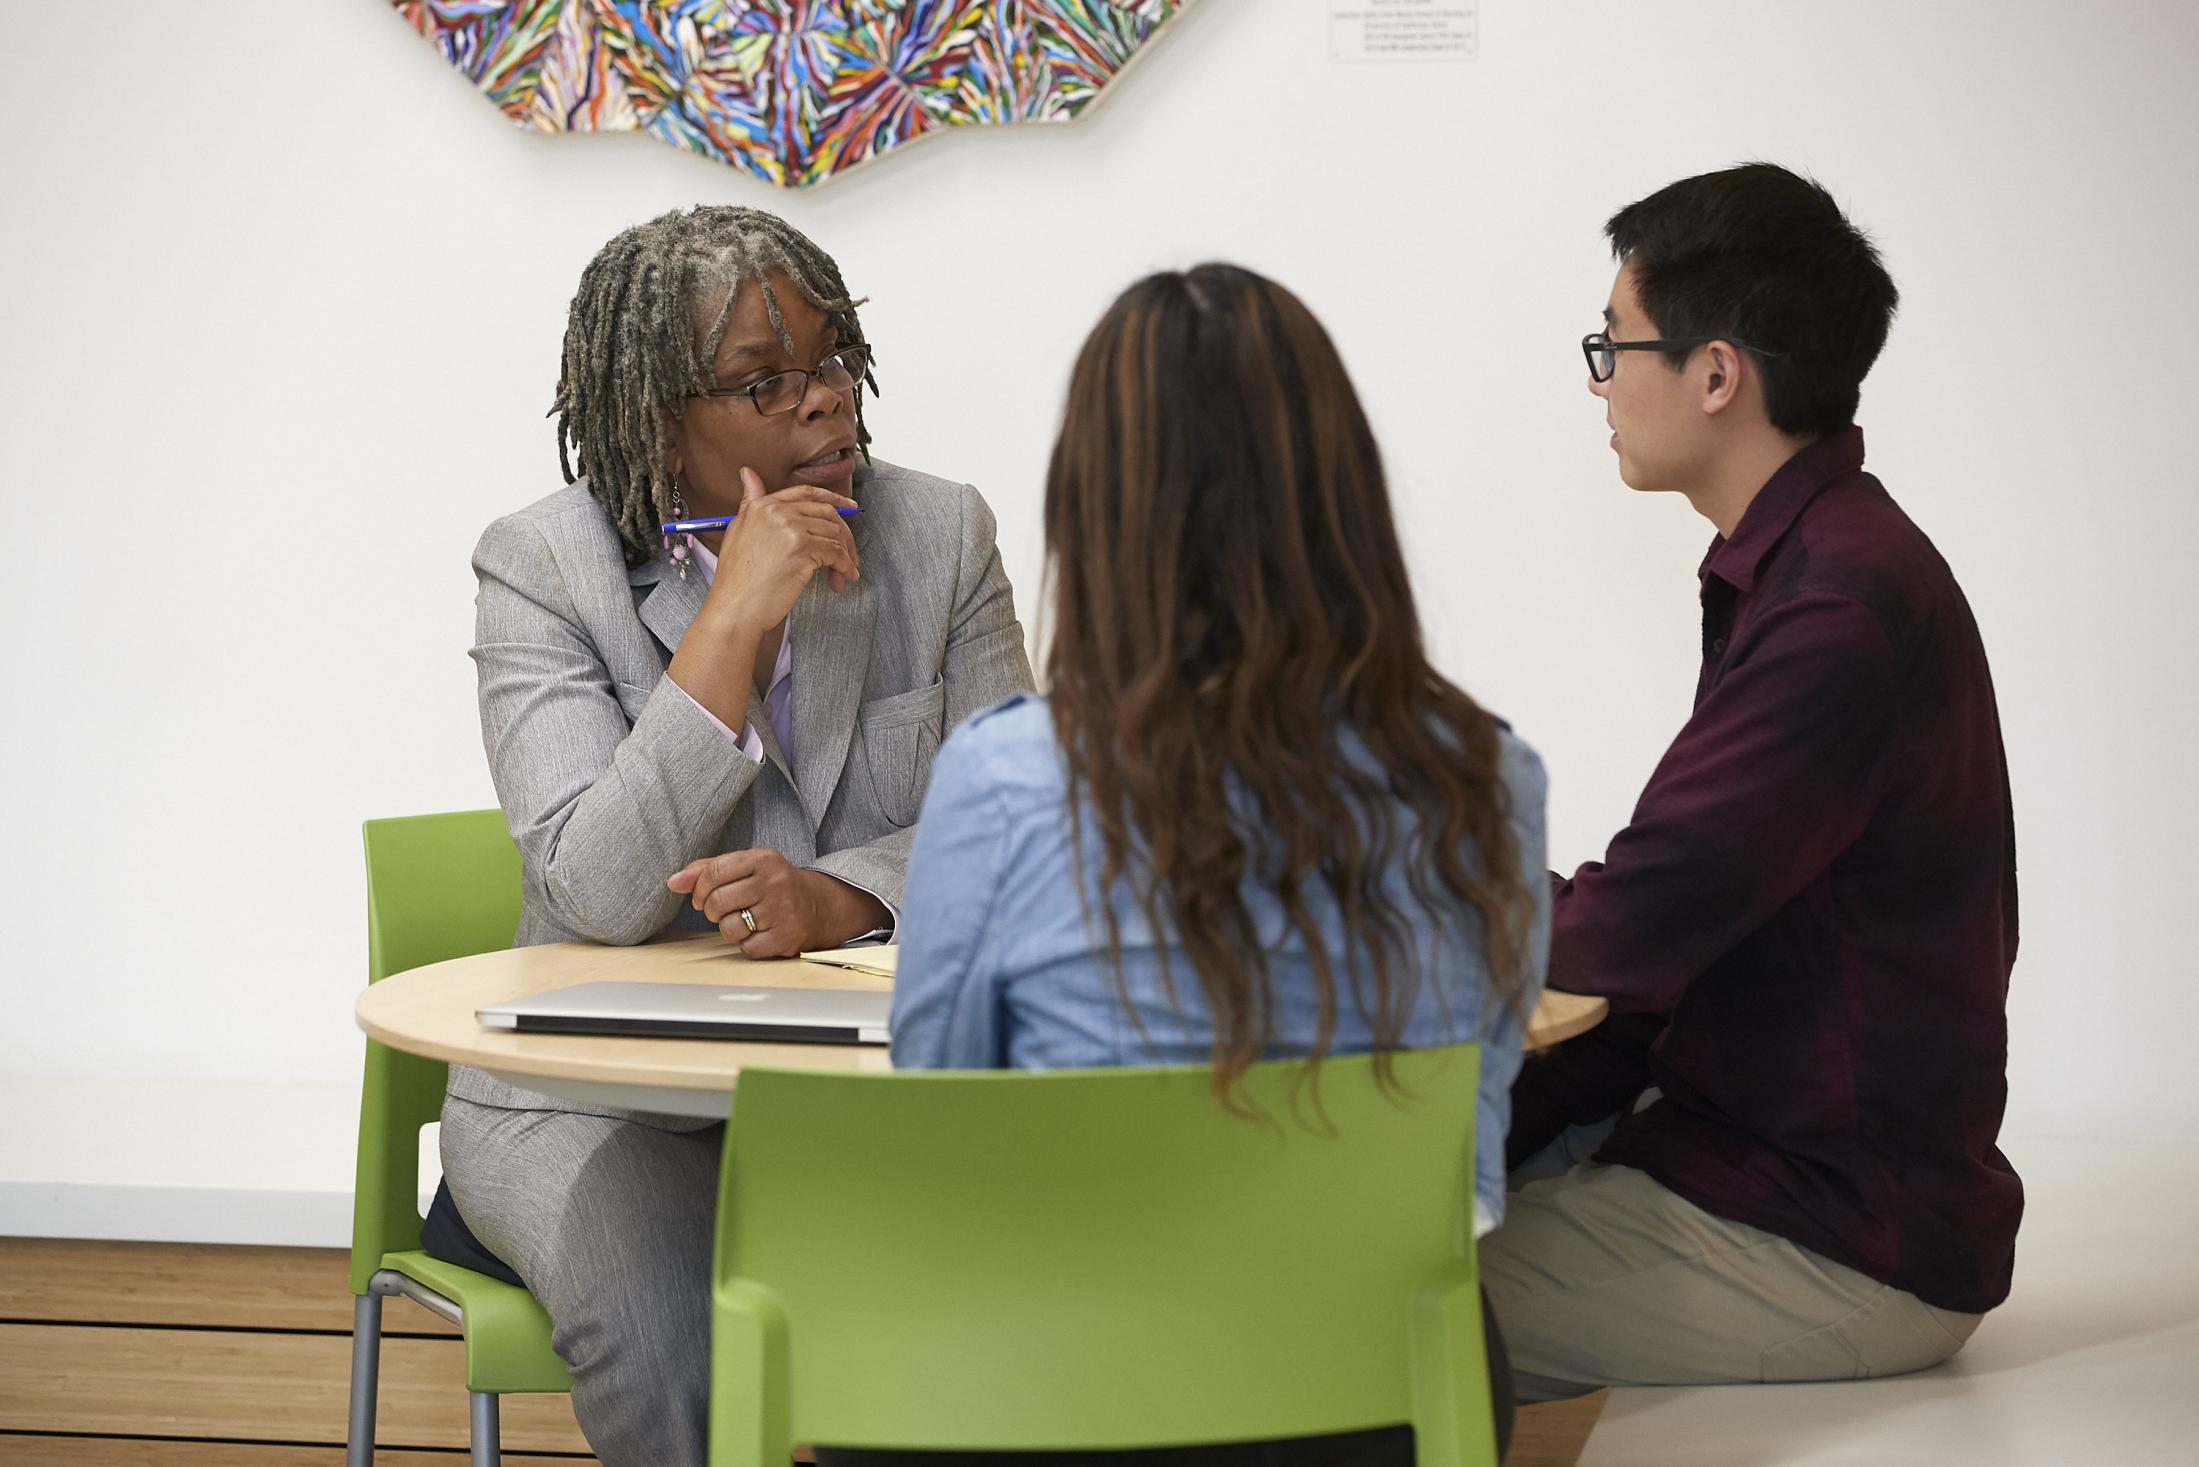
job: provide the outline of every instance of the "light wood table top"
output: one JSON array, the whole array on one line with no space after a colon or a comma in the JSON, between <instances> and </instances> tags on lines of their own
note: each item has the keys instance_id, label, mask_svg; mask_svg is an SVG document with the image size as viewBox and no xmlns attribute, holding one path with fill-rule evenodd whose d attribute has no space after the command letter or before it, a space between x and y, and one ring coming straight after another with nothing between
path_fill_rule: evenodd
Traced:
<instances>
[{"instance_id":1,"label":"light wood table top","mask_svg":"<svg viewBox=\"0 0 2199 1467\"><path fill-rule=\"evenodd\" d=\"M892 980L800 960L751 961L713 933L622 948L575 942L521 947L438 963L391 976L360 994L356 1020L369 1036L400 1051L483 1069L519 1085L570 1100L674 1114L723 1118L740 1069L749 1065L861 1071L891 1070L885 1047L528 1033L483 1028L474 1015L480 1006L590 981L757 985L887 991ZM1548 991L1528 1026L1530 1045L1550 1045L1592 1028L1607 1012L1604 1000Z\"/></svg>"}]
</instances>

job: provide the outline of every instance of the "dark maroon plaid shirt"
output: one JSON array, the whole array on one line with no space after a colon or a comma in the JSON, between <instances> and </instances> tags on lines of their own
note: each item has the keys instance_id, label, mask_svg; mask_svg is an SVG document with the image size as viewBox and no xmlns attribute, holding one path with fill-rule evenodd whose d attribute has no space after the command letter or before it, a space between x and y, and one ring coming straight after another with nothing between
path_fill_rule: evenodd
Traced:
<instances>
[{"instance_id":1,"label":"dark maroon plaid shirt","mask_svg":"<svg viewBox=\"0 0 2199 1467\"><path fill-rule=\"evenodd\" d=\"M1556 882L1549 985L1611 1000L1613 1020L1524 1068L1514 1094L1512 1159L1524 1159L1568 1125L1606 1118L1653 1084L1663 1099L1622 1121L1595 1159L1639 1168L1708 1212L1765 1229L1946 1309L1981 1313L2007 1297L2023 1189L1995 1144L2006 1100L2006 990L2018 943L2013 811L1989 666L1970 610L1944 560L1863 466L1863 434L1853 427L1804 448L1768 482L1728 540L1715 541L1702 567L1703 659L1694 709L1604 860Z\"/></svg>"}]
</instances>

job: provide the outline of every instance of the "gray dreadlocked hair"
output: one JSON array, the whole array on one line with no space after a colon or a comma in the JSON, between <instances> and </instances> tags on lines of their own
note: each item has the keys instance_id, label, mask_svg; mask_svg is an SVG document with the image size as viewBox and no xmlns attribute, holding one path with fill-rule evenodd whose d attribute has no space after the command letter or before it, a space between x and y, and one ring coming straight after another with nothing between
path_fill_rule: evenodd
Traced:
<instances>
[{"instance_id":1,"label":"gray dreadlocked hair","mask_svg":"<svg viewBox=\"0 0 2199 1467\"><path fill-rule=\"evenodd\" d=\"M661 523L672 518L675 484L669 468L671 429L689 396L714 386L714 360L742 281L753 281L761 288L771 324L788 353L796 351L771 276L783 276L834 325L836 348L864 342L856 308L835 261L806 236L775 215L747 207L700 206L627 228L605 245L586 268L570 308L554 405L561 469L568 484L582 477L622 537L629 565L649 559L659 543ZM869 458L859 383L855 398L858 445Z\"/></svg>"}]
</instances>

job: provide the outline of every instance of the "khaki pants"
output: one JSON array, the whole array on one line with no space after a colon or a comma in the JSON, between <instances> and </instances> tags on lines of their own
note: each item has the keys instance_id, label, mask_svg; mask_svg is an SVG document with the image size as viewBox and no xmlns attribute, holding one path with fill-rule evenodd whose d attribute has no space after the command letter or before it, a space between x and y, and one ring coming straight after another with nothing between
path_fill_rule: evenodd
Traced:
<instances>
[{"instance_id":1,"label":"khaki pants","mask_svg":"<svg viewBox=\"0 0 2199 1467\"><path fill-rule=\"evenodd\" d=\"M1508 1343L1521 1402L1574 1396L1607 1384L1649 1385L1854 1379L1908 1373L1948 1359L1967 1341L1982 1316L1943 1310L1771 1234L1703 1212L1634 1168L1587 1164L1521 1186L1508 1195L1506 1221L1480 1243L1480 1276Z\"/></svg>"}]
</instances>

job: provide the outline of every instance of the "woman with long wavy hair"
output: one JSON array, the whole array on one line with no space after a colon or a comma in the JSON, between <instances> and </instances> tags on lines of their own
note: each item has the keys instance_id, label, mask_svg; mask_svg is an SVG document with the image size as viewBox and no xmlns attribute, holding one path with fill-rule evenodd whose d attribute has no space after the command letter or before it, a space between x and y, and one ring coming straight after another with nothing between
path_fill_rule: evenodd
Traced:
<instances>
[{"instance_id":1,"label":"woman with long wavy hair","mask_svg":"<svg viewBox=\"0 0 2199 1467\"><path fill-rule=\"evenodd\" d=\"M974 717L940 749L910 863L892 1034L897 1067L1058 1067L1206 1061L1224 1103L1248 1065L1272 1056L1366 1053L1405 1049L1476 1040L1481 1044L1476 1232L1501 1219L1508 1094L1547 950L1542 767L1530 749L1428 662L1374 436L1332 342L1304 304L1277 284L1237 267L1213 264L1144 279L1121 296L1089 337L1076 365L1044 502L1052 598L1046 698L1021 695Z\"/></svg>"}]
</instances>

